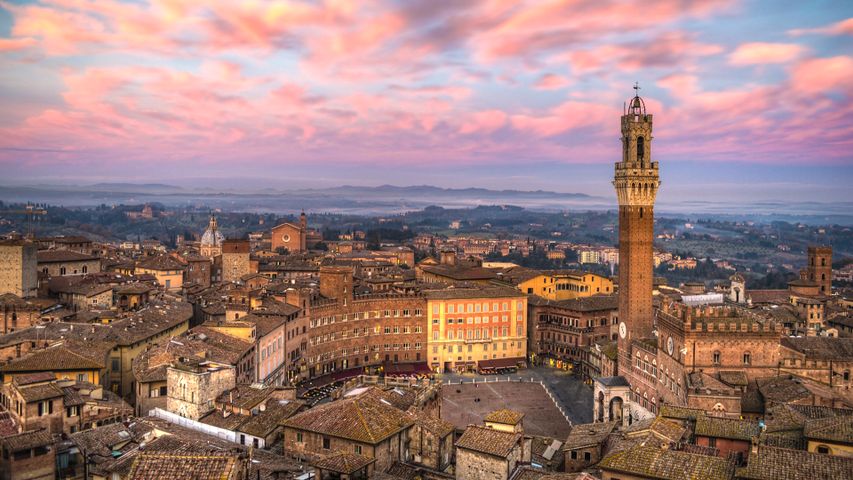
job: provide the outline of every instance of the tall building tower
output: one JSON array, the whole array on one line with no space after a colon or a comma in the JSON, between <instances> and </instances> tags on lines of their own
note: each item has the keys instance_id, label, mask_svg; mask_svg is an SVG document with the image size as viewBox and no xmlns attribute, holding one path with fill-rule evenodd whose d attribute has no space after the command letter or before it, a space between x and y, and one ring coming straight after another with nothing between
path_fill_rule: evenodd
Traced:
<instances>
[{"instance_id":1,"label":"tall building tower","mask_svg":"<svg viewBox=\"0 0 853 480\"><path fill-rule=\"evenodd\" d=\"M643 99L637 93L630 101L621 118L622 148L623 161L616 163L614 183L619 205L619 347L621 364L622 352L628 352L631 339L653 338L653 306L652 301L653 279L653 249L654 203L660 182L657 162L653 162L651 155L652 131L652 114L647 114Z\"/></svg>"},{"instance_id":2,"label":"tall building tower","mask_svg":"<svg viewBox=\"0 0 853 480\"><path fill-rule=\"evenodd\" d=\"M832 246L810 246L808 249L808 265L807 269L809 281L817 283L820 287L820 293L823 295L831 295L832 271Z\"/></svg>"},{"instance_id":3,"label":"tall building tower","mask_svg":"<svg viewBox=\"0 0 853 480\"><path fill-rule=\"evenodd\" d=\"M38 287L37 272L37 249L35 244L24 240L1 240L0 245L0 295L10 293L23 298L36 296Z\"/></svg>"}]
</instances>

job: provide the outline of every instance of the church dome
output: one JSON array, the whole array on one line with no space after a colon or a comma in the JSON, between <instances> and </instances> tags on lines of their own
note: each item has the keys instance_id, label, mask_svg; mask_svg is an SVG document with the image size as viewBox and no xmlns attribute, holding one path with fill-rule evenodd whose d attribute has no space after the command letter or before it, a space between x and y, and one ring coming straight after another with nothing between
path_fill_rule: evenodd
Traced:
<instances>
[{"instance_id":1,"label":"church dome","mask_svg":"<svg viewBox=\"0 0 853 480\"><path fill-rule=\"evenodd\" d=\"M221 246L225 239L224 235L218 230L217 224L215 216L211 216L210 222L208 228L204 233L201 238L201 246Z\"/></svg>"}]
</instances>

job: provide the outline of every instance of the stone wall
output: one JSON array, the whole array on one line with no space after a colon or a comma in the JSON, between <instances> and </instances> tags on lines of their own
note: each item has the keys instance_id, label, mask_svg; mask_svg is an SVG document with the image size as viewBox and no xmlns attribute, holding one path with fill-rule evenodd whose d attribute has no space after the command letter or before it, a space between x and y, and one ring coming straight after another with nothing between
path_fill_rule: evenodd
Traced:
<instances>
[{"instance_id":1,"label":"stone wall","mask_svg":"<svg viewBox=\"0 0 853 480\"><path fill-rule=\"evenodd\" d=\"M36 249L35 245L19 241L8 241L0 243L0 295L10 293L24 298L37 295L37 273Z\"/></svg>"},{"instance_id":2,"label":"stone wall","mask_svg":"<svg viewBox=\"0 0 853 480\"><path fill-rule=\"evenodd\" d=\"M233 367L226 367L210 370L205 369L177 368L170 367L167 371L167 387L168 392L167 405L167 411L195 421L213 410L215 398L222 393L235 387L235 371Z\"/></svg>"},{"instance_id":3,"label":"stone wall","mask_svg":"<svg viewBox=\"0 0 853 480\"><path fill-rule=\"evenodd\" d=\"M601 459L601 446L599 445L592 446L565 451L565 472L579 472L590 466L598 463Z\"/></svg>"},{"instance_id":4,"label":"stone wall","mask_svg":"<svg viewBox=\"0 0 853 480\"><path fill-rule=\"evenodd\" d=\"M520 458L520 446L511 453L509 458L500 458L466 449L457 449L456 456L456 478L470 480L508 480Z\"/></svg>"},{"instance_id":5,"label":"stone wall","mask_svg":"<svg viewBox=\"0 0 853 480\"><path fill-rule=\"evenodd\" d=\"M283 431L283 452L284 456L310 460L334 453L342 452L351 453L357 453L364 456L376 459L375 467L377 471L384 471L395 462L405 460L402 450L402 439L409 434L407 430L393 435L373 445L333 436L324 435L319 433L285 427ZM324 438L328 441L327 449L324 445Z\"/></svg>"}]
</instances>

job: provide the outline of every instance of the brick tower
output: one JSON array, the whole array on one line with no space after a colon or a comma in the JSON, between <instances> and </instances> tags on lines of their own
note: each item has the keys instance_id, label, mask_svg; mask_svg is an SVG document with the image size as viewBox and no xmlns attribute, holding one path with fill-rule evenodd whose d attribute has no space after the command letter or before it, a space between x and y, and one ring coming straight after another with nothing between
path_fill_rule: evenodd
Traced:
<instances>
[{"instance_id":1,"label":"brick tower","mask_svg":"<svg viewBox=\"0 0 853 480\"><path fill-rule=\"evenodd\" d=\"M660 184L657 162L653 162L651 157L652 125L652 114L647 114L643 99L636 94L630 101L621 118L622 147L623 157L621 162L616 163L614 183L619 203L619 353L619 364L623 363L622 356L628 352L631 339L653 338L653 308L652 301L653 279L653 237L654 215L653 210L657 191ZM620 364L620 375L624 371Z\"/></svg>"},{"instance_id":2,"label":"brick tower","mask_svg":"<svg viewBox=\"0 0 853 480\"><path fill-rule=\"evenodd\" d=\"M832 271L832 248L829 246L810 246L808 249L808 265L807 269L808 275L808 280L817 283L820 287L820 295L831 295Z\"/></svg>"}]
</instances>

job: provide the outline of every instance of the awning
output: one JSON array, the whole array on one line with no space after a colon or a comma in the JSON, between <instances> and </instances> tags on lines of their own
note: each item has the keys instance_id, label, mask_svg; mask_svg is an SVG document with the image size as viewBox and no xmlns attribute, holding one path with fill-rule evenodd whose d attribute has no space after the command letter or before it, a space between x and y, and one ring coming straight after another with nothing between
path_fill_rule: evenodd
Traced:
<instances>
[{"instance_id":1,"label":"awning","mask_svg":"<svg viewBox=\"0 0 853 480\"><path fill-rule=\"evenodd\" d=\"M478 368L498 368L517 367L521 363L522 365L525 361L525 358L521 357L516 357L514 358L504 358L487 360L483 360L478 362Z\"/></svg>"}]
</instances>

